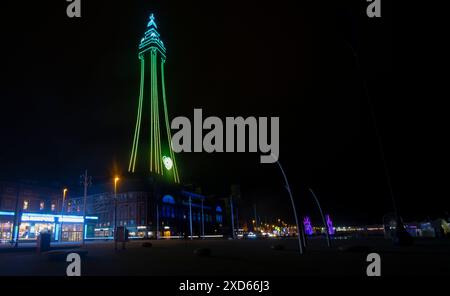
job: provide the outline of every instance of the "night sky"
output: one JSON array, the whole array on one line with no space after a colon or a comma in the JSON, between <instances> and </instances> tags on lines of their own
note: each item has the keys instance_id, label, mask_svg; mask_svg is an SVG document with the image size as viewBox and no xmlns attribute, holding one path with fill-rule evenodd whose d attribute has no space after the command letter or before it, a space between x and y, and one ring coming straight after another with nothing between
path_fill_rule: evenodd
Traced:
<instances>
[{"instance_id":1,"label":"night sky","mask_svg":"<svg viewBox=\"0 0 450 296\"><path fill-rule=\"evenodd\" d=\"M382 19L368 19L365 13L366 1L340 1L334 4L298 4L304 1L211 1L207 2L131 1L117 3L110 1L82 1L82 19L68 19L65 13L67 1L59 0L3 5L0 29L2 40L0 132L0 178L4 180L35 180L48 184L78 184L78 176L87 168L97 182L103 182L116 173L126 173L135 124L139 86L138 44L146 29L149 14L154 12L159 31L167 49L166 84L170 117L185 116L193 118L193 108L202 108L205 116L280 116L280 161L286 169L300 212L318 217L307 188L315 188L325 210L338 222L380 223L383 214L393 211L365 87L370 97L382 140L395 196L404 219L423 219L442 214L449 206L440 207L440 197L430 197L430 202L419 206L412 195L415 191L410 185L419 179L410 169L412 161L409 149L413 135L407 120L398 120L404 106L394 90L390 3L383 1ZM261 219L283 216L290 220L289 200L278 168L273 164L259 164L259 154L227 154L185 153L177 155L182 181L201 185L203 193L225 196L234 182L242 186L242 212L250 211L255 201Z\"/></svg>"}]
</instances>

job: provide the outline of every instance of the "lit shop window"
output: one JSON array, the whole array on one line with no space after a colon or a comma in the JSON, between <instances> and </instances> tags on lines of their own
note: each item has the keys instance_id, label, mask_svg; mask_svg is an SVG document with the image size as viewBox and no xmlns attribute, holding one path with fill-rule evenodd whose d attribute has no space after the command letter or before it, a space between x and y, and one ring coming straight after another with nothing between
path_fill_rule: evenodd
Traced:
<instances>
[{"instance_id":1,"label":"lit shop window","mask_svg":"<svg viewBox=\"0 0 450 296\"><path fill-rule=\"evenodd\" d=\"M51 206L51 211L55 211L56 210L56 206L55 203L52 203Z\"/></svg>"},{"instance_id":2,"label":"lit shop window","mask_svg":"<svg viewBox=\"0 0 450 296\"><path fill-rule=\"evenodd\" d=\"M40 210L44 210L45 206L45 205L44 201L41 201L40 204Z\"/></svg>"},{"instance_id":3,"label":"lit shop window","mask_svg":"<svg viewBox=\"0 0 450 296\"><path fill-rule=\"evenodd\" d=\"M28 200L24 200L23 205L23 209L26 210L29 208L29 201Z\"/></svg>"}]
</instances>

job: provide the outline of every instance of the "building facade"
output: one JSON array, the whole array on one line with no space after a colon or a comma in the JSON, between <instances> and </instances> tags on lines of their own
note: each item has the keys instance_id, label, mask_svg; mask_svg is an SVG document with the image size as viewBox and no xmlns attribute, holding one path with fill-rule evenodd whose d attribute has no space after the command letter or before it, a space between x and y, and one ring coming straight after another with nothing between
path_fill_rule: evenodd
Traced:
<instances>
[{"instance_id":1,"label":"building facade","mask_svg":"<svg viewBox=\"0 0 450 296\"><path fill-rule=\"evenodd\" d=\"M24 183L0 182L0 239L2 242L15 241L35 241L41 232L46 232L51 233L53 241L81 241L83 234L86 238L93 235L97 217L93 216L88 216L84 217L82 201L79 199L66 196L63 209L63 189L59 190L47 187L40 186L35 183Z\"/></svg>"},{"instance_id":2,"label":"building facade","mask_svg":"<svg viewBox=\"0 0 450 296\"><path fill-rule=\"evenodd\" d=\"M110 184L102 184L89 189L89 194L86 199L86 212L84 216L84 197L78 194L72 196L69 190L63 204L63 190L40 186L32 183L22 183L0 182L0 238L1 242L16 241L35 241L41 232L51 232L53 241L81 241L83 237L88 240L101 239L112 239L114 226L123 226L128 229L130 238L162 238L205 237L228 235L224 223L227 210L223 204L215 199L186 190L180 185L157 180L153 177L138 178L134 175L122 179L115 193Z\"/></svg>"},{"instance_id":3,"label":"building facade","mask_svg":"<svg viewBox=\"0 0 450 296\"><path fill-rule=\"evenodd\" d=\"M88 213L98 217L94 231L95 239L112 239L114 225L127 227L131 238L172 238L212 236L224 236L224 214L223 205L215 199L185 190L180 185L158 182L153 178L138 180L134 176L123 180L115 194L110 188L114 187L110 183L91 190L92 194L87 197Z\"/></svg>"}]
</instances>

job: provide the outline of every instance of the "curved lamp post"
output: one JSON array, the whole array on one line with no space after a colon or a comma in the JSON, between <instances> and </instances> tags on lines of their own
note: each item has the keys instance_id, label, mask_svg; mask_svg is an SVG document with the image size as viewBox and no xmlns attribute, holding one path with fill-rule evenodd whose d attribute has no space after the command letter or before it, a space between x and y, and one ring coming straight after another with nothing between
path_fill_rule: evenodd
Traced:
<instances>
[{"instance_id":1,"label":"curved lamp post","mask_svg":"<svg viewBox=\"0 0 450 296\"><path fill-rule=\"evenodd\" d=\"M324 224L326 235L328 247L331 247L331 238L330 240L328 225L323 214L323 212L318 199L314 192L310 187L309 190L310 191L312 195L315 200L320 212L322 219L322 220Z\"/></svg>"},{"instance_id":2,"label":"curved lamp post","mask_svg":"<svg viewBox=\"0 0 450 296\"><path fill-rule=\"evenodd\" d=\"M271 155L276 161L281 171L284 178L286 184L286 188L289 194L291 201L294 214L294 216L297 228L297 235L298 239L299 249L300 254L304 254L302 253L304 252L303 247L301 235L301 228L300 228L297 216L295 205L291 190L289 185L287 177L280 163L277 158L276 159L272 153Z\"/></svg>"}]
</instances>

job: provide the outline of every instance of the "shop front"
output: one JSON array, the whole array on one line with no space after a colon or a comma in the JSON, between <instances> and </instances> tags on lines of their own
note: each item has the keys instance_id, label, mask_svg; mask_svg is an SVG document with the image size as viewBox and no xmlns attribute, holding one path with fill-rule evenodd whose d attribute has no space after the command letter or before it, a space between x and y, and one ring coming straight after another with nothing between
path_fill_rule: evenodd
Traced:
<instances>
[{"instance_id":1,"label":"shop front","mask_svg":"<svg viewBox=\"0 0 450 296\"><path fill-rule=\"evenodd\" d=\"M12 235L14 222L14 212L8 212L0 211L0 242L6 242L11 240L12 239Z\"/></svg>"},{"instance_id":2,"label":"shop front","mask_svg":"<svg viewBox=\"0 0 450 296\"><path fill-rule=\"evenodd\" d=\"M86 232L85 237L88 238L93 234L88 231L92 229L92 225L98 217L87 216L85 221L83 216L65 215L39 214L27 213L23 213L21 217L21 222L19 228L19 240L36 240L40 233L50 233L53 241L59 241L61 235L61 241L66 242L76 242L82 240L83 232L83 227L85 227Z\"/></svg>"},{"instance_id":3,"label":"shop front","mask_svg":"<svg viewBox=\"0 0 450 296\"><path fill-rule=\"evenodd\" d=\"M62 227L62 241L68 242L72 242L81 241L82 239L82 233L83 223L64 223Z\"/></svg>"},{"instance_id":4,"label":"shop front","mask_svg":"<svg viewBox=\"0 0 450 296\"><path fill-rule=\"evenodd\" d=\"M13 223L9 221L5 222L4 221L0 221L0 241L10 241L12 237Z\"/></svg>"},{"instance_id":5,"label":"shop front","mask_svg":"<svg viewBox=\"0 0 450 296\"><path fill-rule=\"evenodd\" d=\"M129 231L129 238L134 239L140 239L153 238L153 232L148 230L149 227L145 226L138 226L134 227L127 227L127 228Z\"/></svg>"},{"instance_id":6,"label":"shop front","mask_svg":"<svg viewBox=\"0 0 450 296\"><path fill-rule=\"evenodd\" d=\"M20 224L19 231L19 240L36 240L38 235L41 233L49 233L54 234L55 225L54 223L38 222L23 222Z\"/></svg>"},{"instance_id":7,"label":"shop front","mask_svg":"<svg viewBox=\"0 0 450 296\"><path fill-rule=\"evenodd\" d=\"M98 239L111 239L113 236L113 229L109 227L105 227L103 228L95 228L94 230L95 238Z\"/></svg>"},{"instance_id":8,"label":"shop front","mask_svg":"<svg viewBox=\"0 0 450 296\"><path fill-rule=\"evenodd\" d=\"M149 227L145 226L137 226L133 227L126 227L126 228L129 232L129 239L140 239L155 238L155 234L153 231L149 231ZM93 229L95 239L105 239L103 240L112 239L113 237L113 227L98 227Z\"/></svg>"}]
</instances>

